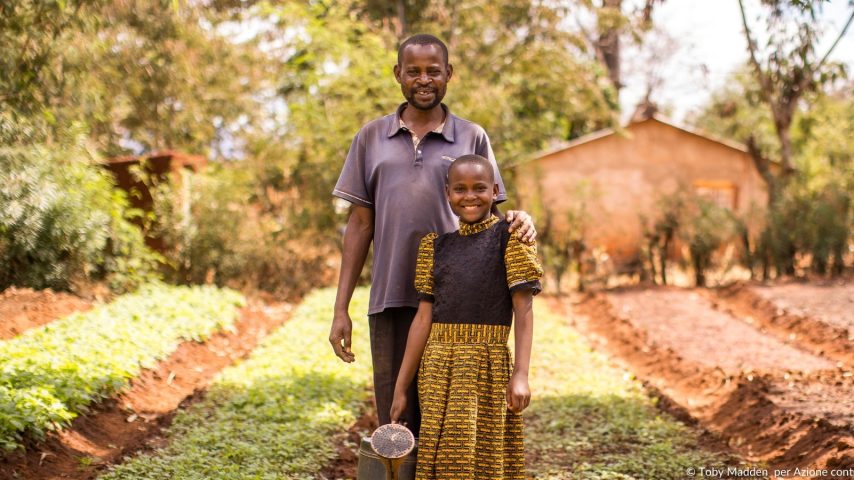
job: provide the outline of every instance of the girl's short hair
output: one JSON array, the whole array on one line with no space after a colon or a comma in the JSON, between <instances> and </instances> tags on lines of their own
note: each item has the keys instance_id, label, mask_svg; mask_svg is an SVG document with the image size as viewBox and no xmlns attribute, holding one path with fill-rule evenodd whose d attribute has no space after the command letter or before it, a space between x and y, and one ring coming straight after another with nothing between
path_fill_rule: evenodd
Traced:
<instances>
[{"instance_id":1,"label":"girl's short hair","mask_svg":"<svg viewBox=\"0 0 854 480\"><path fill-rule=\"evenodd\" d=\"M490 181L494 183L495 177L493 168L491 162L483 156L475 154L468 154L456 158L451 164L448 170L448 178L450 175L451 171L460 165L466 164L481 165L489 173Z\"/></svg>"}]
</instances>

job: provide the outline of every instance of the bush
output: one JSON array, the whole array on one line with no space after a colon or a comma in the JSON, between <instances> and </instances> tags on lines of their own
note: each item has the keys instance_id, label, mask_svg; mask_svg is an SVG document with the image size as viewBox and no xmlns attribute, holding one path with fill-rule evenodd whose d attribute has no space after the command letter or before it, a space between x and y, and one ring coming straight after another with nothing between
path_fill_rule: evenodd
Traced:
<instances>
[{"instance_id":1,"label":"bush","mask_svg":"<svg viewBox=\"0 0 854 480\"><path fill-rule=\"evenodd\" d=\"M667 285L668 260L673 251L682 246L687 247L688 257L680 259L690 261L694 271L695 285L705 286L707 273L714 265L715 255L722 246L737 239L744 224L736 218L733 212L689 191L683 187L673 193L661 196L656 203L655 216L651 218L641 217L645 245L643 247L645 265L653 282L660 278L661 284Z\"/></svg>"},{"instance_id":2,"label":"bush","mask_svg":"<svg viewBox=\"0 0 854 480\"><path fill-rule=\"evenodd\" d=\"M292 223L296 221L279 203L277 196L280 192L269 190L249 165L237 163L228 165L214 164L202 173L192 176L189 187L190 204L181 208L175 201L174 187L166 183L155 186L155 223L151 227L151 234L161 237L167 246L164 254L171 268L169 274L173 281L191 284L211 283L242 289L256 289L282 296L296 297L317 286L330 283L332 270L325 263L335 252L335 245L309 230L300 231Z\"/></svg>"},{"instance_id":3,"label":"bush","mask_svg":"<svg viewBox=\"0 0 854 480\"><path fill-rule=\"evenodd\" d=\"M719 206L705 199L697 197L690 202L686 214L686 219L682 221L680 233L688 248L695 277L695 285L700 286L706 286L706 273L713 265L713 255L722 245L735 239L737 224L734 220L733 213L728 209Z\"/></svg>"},{"instance_id":4,"label":"bush","mask_svg":"<svg viewBox=\"0 0 854 480\"><path fill-rule=\"evenodd\" d=\"M95 164L95 158L85 148L82 135L69 135L70 140L49 144L0 147L0 290L12 285L73 291L76 281L106 280L112 289L120 292L130 290L141 283L154 278L159 257L145 246L141 232L130 221L137 212L131 208L124 192L115 187L109 174Z\"/></svg>"},{"instance_id":5,"label":"bush","mask_svg":"<svg viewBox=\"0 0 854 480\"><path fill-rule=\"evenodd\" d=\"M770 208L767 226L761 236L756 255L762 259L763 278L770 278L772 266L777 275L794 275L798 273L799 258L808 259L810 268L814 274L823 275L829 272L837 276L843 272L845 256L851 238L852 194L841 185L830 183L819 189L808 188L801 179L797 179L783 192L782 197Z\"/></svg>"}]
</instances>

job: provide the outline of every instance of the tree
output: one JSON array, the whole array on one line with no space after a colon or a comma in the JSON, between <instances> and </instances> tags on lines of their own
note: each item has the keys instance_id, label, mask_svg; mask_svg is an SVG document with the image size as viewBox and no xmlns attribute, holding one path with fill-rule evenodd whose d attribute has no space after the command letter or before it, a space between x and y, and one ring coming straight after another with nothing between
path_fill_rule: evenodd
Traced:
<instances>
[{"instance_id":1,"label":"tree","mask_svg":"<svg viewBox=\"0 0 854 480\"><path fill-rule=\"evenodd\" d=\"M57 84L62 73L64 48L63 37L67 32L91 27L92 23L89 12L104 2L95 0L76 0L49 2L34 0L0 0L0 45L4 45L0 52L0 103L4 110L13 110L24 115L39 113L47 103L47 98L50 94L50 87Z\"/></svg>"},{"instance_id":2,"label":"tree","mask_svg":"<svg viewBox=\"0 0 854 480\"><path fill-rule=\"evenodd\" d=\"M670 252L677 233L680 229L685 219L686 202L688 204L687 193L683 188L671 194L662 196L656 200L656 208L657 216L648 221L645 217L641 217L641 222L644 227L644 237L647 243L647 252L652 281L656 283L656 270L660 276L662 285L668 285L667 268Z\"/></svg>"},{"instance_id":3,"label":"tree","mask_svg":"<svg viewBox=\"0 0 854 480\"><path fill-rule=\"evenodd\" d=\"M791 129L792 164L795 172L779 190L775 202L766 209L764 232L741 231L746 266L752 268L755 260L761 261L763 278L768 279L773 274L797 274L799 258L810 260L812 271L818 274L838 275L842 273L845 255L852 232L852 199L854 195L854 143L848 134L854 126L854 98L850 81L806 95L807 107L796 110ZM759 87L748 72L735 72L733 81L714 95L711 102L693 121L705 129L730 138L745 138L752 135L756 144L770 156L776 155L779 150L773 119L760 100Z\"/></svg>"},{"instance_id":4,"label":"tree","mask_svg":"<svg viewBox=\"0 0 854 480\"><path fill-rule=\"evenodd\" d=\"M624 8L623 0L603 0L597 5L591 0L584 0L580 2L587 12L591 12L595 18L595 28L585 26L585 21L581 19L582 11L576 13L576 24L586 39L599 63L606 68L612 86L618 93L623 86L622 75L623 67L621 59L622 46L622 38L628 36L636 43L642 43L642 35L652 27L652 17L656 4L663 3L664 0L645 0L641 6L637 6L631 10Z\"/></svg>"},{"instance_id":5,"label":"tree","mask_svg":"<svg viewBox=\"0 0 854 480\"><path fill-rule=\"evenodd\" d=\"M825 84L844 71L844 65L828 63L829 56L854 20L853 11L836 39L822 56L817 55L816 48L819 38L816 15L823 1L779 0L767 0L763 3L767 9L768 39L764 49L760 49L749 26L743 0L738 0L749 53L749 61L759 88L760 97L770 111L779 145L779 161L781 168L779 175L773 172L768 158L752 134L745 139L754 162L768 185L769 195L769 204L774 204L779 197L780 183L785 184L794 171L790 129L798 106L805 94L816 92ZM795 23L795 30L791 30L791 23Z\"/></svg>"}]
</instances>

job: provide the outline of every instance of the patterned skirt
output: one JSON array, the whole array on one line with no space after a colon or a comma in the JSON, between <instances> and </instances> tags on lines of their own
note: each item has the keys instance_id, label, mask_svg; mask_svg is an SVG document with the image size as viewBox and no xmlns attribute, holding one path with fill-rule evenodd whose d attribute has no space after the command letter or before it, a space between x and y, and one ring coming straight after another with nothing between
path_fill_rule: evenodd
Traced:
<instances>
[{"instance_id":1,"label":"patterned skirt","mask_svg":"<svg viewBox=\"0 0 854 480\"><path fill-rule=\"evenodd\" d=\"M451 324L433 323L419 371L418 388L422 414L417 461L416 480L469 480L524 479L524 456L521 415L507 410L506 393L511 371L510 353L507 344L510 327L497 325Z\"/></svg>"}]
</instances>

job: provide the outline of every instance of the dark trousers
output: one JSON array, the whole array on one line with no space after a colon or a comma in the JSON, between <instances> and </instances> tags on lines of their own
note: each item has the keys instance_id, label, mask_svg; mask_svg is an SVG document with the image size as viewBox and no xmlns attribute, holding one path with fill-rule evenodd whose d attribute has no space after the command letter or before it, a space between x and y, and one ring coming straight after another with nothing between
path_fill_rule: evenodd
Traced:
<instances>
[{"instance_id":1,"label":"dark trousers","mask_svg":"<svg viewBox=\"0 0 854 480\"><path fill-rule=\"evenodd\" d=\"M407 337L417 309L410 307L387 308L381 313L369 315L370 340L374 375L374 390L380 426L390 423L390 411L395 385L405 351ZM417 374L407 392L407 408L399 421L403 422L417 437L420 427L421 414L418 401Z\"/></svg>"}]
</instances>

